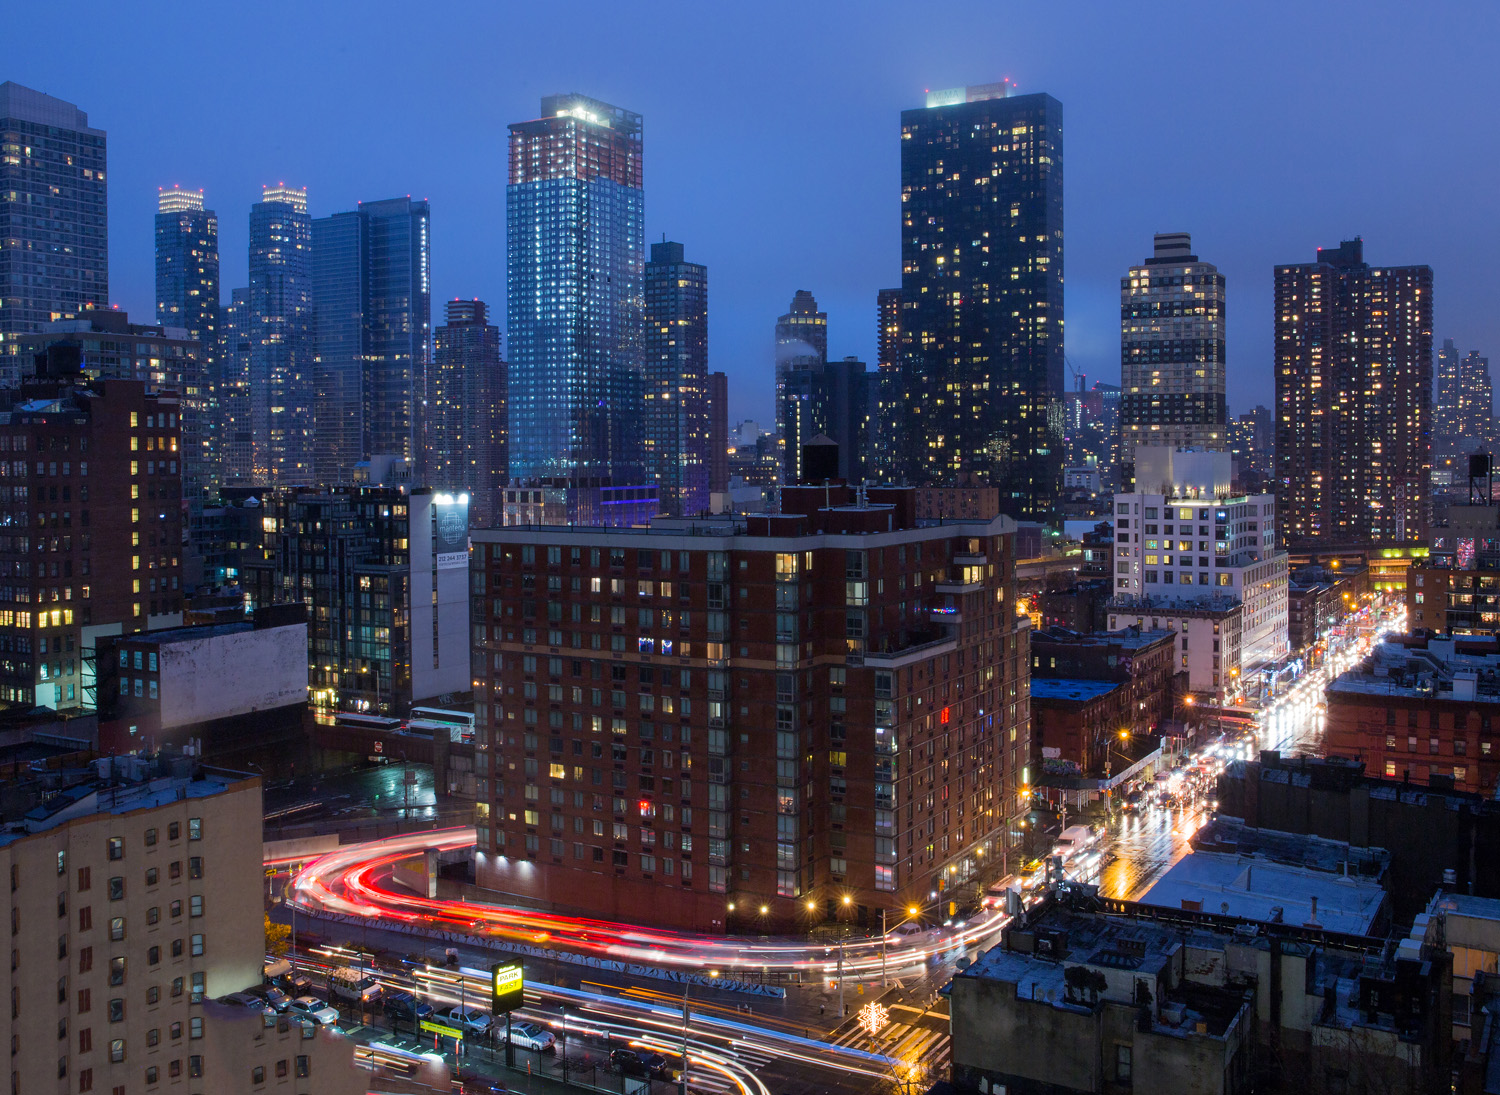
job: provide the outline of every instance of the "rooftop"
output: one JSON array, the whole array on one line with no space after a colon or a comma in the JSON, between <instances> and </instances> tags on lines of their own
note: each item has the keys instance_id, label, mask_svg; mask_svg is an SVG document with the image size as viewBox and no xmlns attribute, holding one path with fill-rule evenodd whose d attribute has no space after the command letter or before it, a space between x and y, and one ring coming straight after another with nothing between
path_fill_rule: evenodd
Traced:
<instances>
[{"instance_id":1,"label":"rooftop","mask_svg":"<svg viewBox=\"0 0 1500 1095\"><path fill-rule=\"evenodd\" d=\"M1016 999L1067 1010L1092 1011L1084 991L1069 985L1068 970L1079 966L1103 975L1098 999L1123 1006L1137 1007L1137 985L1144 980L1152 983L1152 1032L1169 1035L1222 1037L1247 1003L1241 993L1216 991L1210 986L1185 986L1177 979L1182 949L1222 951L1232 939L1227 934L1183 929L1181 925L1163 925L1142 919L1074 913L1055 907L1006 933L1008 945L994 946L954 978L998 981L1014 985ZM1046 947L1052 954L1034 953Z\"/></svg>"},{"instance_id":2,"label":"rooftop","mask_svg":"<svg viewBox=\"0 0 1500 1095\"><path fill-rule=\"evenodd\" d=\"M1492 637L1407 636L1377 644L1363 662L1337 677L1326 689L1330 694L1359 694L1431 699L1457 699L1478 703L1500 703L1500 648Z\"/></svg>"},{"instance_id":3,"label":"rooftop","mask_svg":"<svg viewBox=\"0 0 1500 1095\"><path fill-rule=\"evenodd\" d=\"M1377 879L1282 863L1261 856L1197 851L1180 858L1140 899L1141 904L1194 910L1268 923L1285 923L1365 936L1376 930L1386 902L1386 891Z\"/></svg>"},{"instance_id":4,"label":"rooftop","mask_svg":"<svg viewBox=\"0 0 1500 1095\"><path fill-rule=\"evenodd\" d=\"M1129 650L1137 650L1174 637L1175 633L1168 629L1151 629L1129 625L1118 630L1087 633L1078 632L1058 626L1049 627L1041 631L1033 632L1032 641L1033 647L1039 643L1054 643L1075 646L1116 647Z\"/></svg>"},{"instance_id":5,"label":"rooftop","mask_svg":"<svg viewBox=\"0 0 1500 1095\"><path fill-rule=\"evenodd\" d=\"M1034 678L1031 684L1031 695L1033 699L1088 702L1117 689L1125 687L1124 682L1080 679Z\"/></svg>"},{"instance_id":6,"label":"rooftop","mask_svg":"<svg viewBox=\"0 0 1500 1095\"><path fill-rule=\"evenodd\" d=\"M159 757L125 756L95 759L90 777L63 789L46 793L35 807L0 830L0 847L51 829L73 820L98 814L124 814L187 799L200 799L219 794L250 776L243 774L202 768L192 756Z\"/></svg>"},{"instance_id":7,"label":"rooftop","mask_svg":"<svg viewBox=\"0 0 1500 1095\"><path fill-rule=\"evenodd\" d=\"M139 645L167 645L219 637L254 630L254 622L248 618L229 622L196 626L187 626L162 630L129 634L121 637L122 642Z\"/></svg>"}]
</instances>

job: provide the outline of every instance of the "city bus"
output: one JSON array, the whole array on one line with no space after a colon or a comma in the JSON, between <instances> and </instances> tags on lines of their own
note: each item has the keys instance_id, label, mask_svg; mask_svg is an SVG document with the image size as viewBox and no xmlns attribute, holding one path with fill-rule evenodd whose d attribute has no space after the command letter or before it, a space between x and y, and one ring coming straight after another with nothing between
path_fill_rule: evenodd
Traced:
<instances>
[{"instance_id":1,"label":"city bus","mask_svg":"<svg viewBox=\"0 0 1500 1095\"><path fill-rule=\"evenodd\" d=\"M472 711L431 707L412 707L406 726L411 732L430 735L446 732L452 742L472 743L474 739L475 716Z\"/></svg>"}]
</instances>

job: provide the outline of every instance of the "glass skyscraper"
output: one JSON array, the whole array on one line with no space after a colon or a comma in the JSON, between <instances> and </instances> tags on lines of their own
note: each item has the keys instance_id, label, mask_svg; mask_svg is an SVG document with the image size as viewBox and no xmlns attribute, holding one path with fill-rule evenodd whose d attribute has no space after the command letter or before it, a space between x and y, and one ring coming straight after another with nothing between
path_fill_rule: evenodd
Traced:
<instances>
[{"instance_id":1,"label":"glass skyscraper","mask_svg":"<svg viewBox=\"0 0 1500 1095\"><path fill-rule=\"evenodd\" d=\"M89 307L109 307L107 230L106 133L88 126L88 115L74 105L7 80L0 84L0 194L11 195L0 206L0 278L0 383L15 386L22 370L11 335L37 332L56 315L79 313Z\"/></svg>"},{"instance_id":2,"label":"glass skyscraper","mask_svg":"<svg viewBox=\"0 0 1500 1095\"><path fill-rule=\"evenodd\" d=\"M220 482L220 427L218 407L219 376L217 335L219 304L219 261L217 216L205 208L203 193L175 187L159 190L158 211L155 219L156 321L164 327L183 328L198 347L192 372L182 379L183 446L189 457L184 462L184 486L195 522L204 499L216 495Z\"/></svg>"},{"instance_id":3,"label":"glass skyscraper","mask_svg":"<svg viewBox=\"0 0 1500 1095\"><path fill-rule=\"evenodd\" d=\"M217 216L214 211L205 209L203 192L174 188L159 190L158 211L155 221L156 263L156 320L160 325L186 328L191 339L200 343L210 355L215 349L219 303L219 261Z\"/></svg>"},{"instance_id":4,"label":"glass skyscraper","mask_svg":"<svg viewBox=\"0 0 1500 1095\"><path fill-rule=\"evenodd\" d=\"M259 482L286 485L310 485L314 482L313 441L314 360L312 286L310 274L311 226L305 189L269 185L263 189L263 200L252 206L250 221L249 268L250 339L248 397L254 480Z\"/></svg>"},{"instance_id":5,"label":"glass skyscraper","mask_svg":"<svg viewBox=\"0 0 1500 1095\"><path fill-rule=\"evenodd\" d=\"M903 111L901 118L902 248L900 395L904 478L916 485L997 486L1002 511L1016 517L1045 517L1054 510L1063 477L1063 153L1061 103L1047 94L1011 95L1008 82L930 93L925 108Z\"/></svg>"},{"instance_id":6,"label":"glass skyscraper","mask_svg":"<svg viewBox=\"0 0 1500 1095\"><path fill-rule=\"evenodd\" d=\"M651 244L651 258L645 268L645 457L647 478L657 484L662 511L672 516L695 515L708 509L710 488L708 355L707 346L708 291L706 266L685 261L683 244L665 241Z\"/></svg>"},{"instance_id":7,"label":"glass skyscraper","mask_svg":"<svg viewBox=\"0 0 1500 1095\"><path fill-rule=\"evenodd\" d=\"M539 118L509 126L510 171L507 192L510 475L513 480L566 480L576 483L617 486L642 483L642 353L644 244L641 115L578 94L544 97Z\"/></svg>"},{"instance_id":8,"label":"glass skyscraper","mask_svg":"<svg viewBox=\"0 0 1500 1095\"><path fill-rule=\"evenodd\" d=\"M415 463L421 456L419 411L424 398L431 343L429 244L430 212L428 202L399 198L359 204L358 210L318 219L312 223L312 274L316 329L316 422L315 468L320 484L349 482L354 464L371 455L396 455Z\"/></svg>"}]
</instances>

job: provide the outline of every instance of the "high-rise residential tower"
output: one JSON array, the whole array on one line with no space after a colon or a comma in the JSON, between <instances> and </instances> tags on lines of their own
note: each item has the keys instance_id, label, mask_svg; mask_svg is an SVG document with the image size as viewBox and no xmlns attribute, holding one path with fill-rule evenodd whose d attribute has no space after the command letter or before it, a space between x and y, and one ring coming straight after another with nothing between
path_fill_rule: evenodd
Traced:
<instances>
[{"instance_id":1,"label":"high-rise residential tower","mask_svg":"<svg viewBox=\"0 0 1500 1095\"><path fill-rule=\"evenodd\" d=\"M253 478L262 483L310 486L314 481L313 459L314 353L311 263L311 220L307 212L307 190L278 185L264 187L262 201L251 206L249 241L249 366L248 393Z\"/></svg>"},{"instance_id":2,"label":"high-rise residential tower","mask_svg":"<svg viewBox=\"0 0 1500 1095\"><path fill-rule=\"evenodd\" d=\"M15 386L23 366L11 343L10 335L40 331L56 314L75 314L90 306L106 307L109 302L107 230L106 131L89 127L87 114L74 105L7 80L0 84L0 194L9 196L0 206L0 303L0 383Z\"/></svg>"},{"instance_id":3,"label":"high-rise residential tower","mask_svg":"<svg viewBox=\"0 0 1500 1095\"><path fill-rule=\"evenodd\" d=\"M373 455L398 456L414 463L420 458L419 411L425 396L431 337L429 248L430 204L405 197L359 204L359 209L313 220L311 264L317 347L314 468L320 485L351 481L353 465Z\"/></svg>"},{"instance_id":4,"label":"high-rise residential tower","mask_svg":"<svg viewBox=\"0 0 1500 1095\"><path fill-rule=\"evenodd\" d=\"M900 363L902 473L912 484L998 487L1002 511L1014 516L1043 516L1053 511L1062 482L1063 306L1063 141L1061 104L1048 94L1012 95L1008 82L929 93L925 108L902 111L902 338L905 348Z\"/></svg>"},{"instance_id":5,"label":"high-rise residential tower","mask_svg":"<svg viewBox=\"0 0 1500 1095\"><path fill-rule=\"evenodd\" d=\"M1227 446L1225 382L1225 280L1214 265L1200 261L1192 253L1189 233L1156 234L1153 256L1121 278L1121 458L1127 488L1137 445L1224 450Z\"/></svg>"},{"instance_id":6,"label":"high-rise residential tower","mask_svg":"<svg viewBox=\"0 0 1500 1095\"><path fill-rule=\"evenodd\" d=\"M645 272L644 394L645 398L644 455L648 479L657 485L662 512L672 516L697 515L709 507L709 405L707 336L708 298L706 266L685 260L683 244L665 241L652 244Z\"/></svg>"},{"instance_id":7,"label":"high-rise residential tower","mask_svg":"<svg viewBox=\"0 0 1500 1095\"><path fill-rule=\"evenodd\" d=\"M1482 356L1476 351L1469 351L1459 365L1459 394L1456 419L1457 435L1464 452L1473 452L1482 449L1487 451L1495 436L1493 387L1488 358Z\"/></svg>"},{"instance_id":8,"label":"high-rise residential tower","mask_svg":"<svg viewBox=\"0 0 1500 1095\"><path fill-rule=\"evenodd\" d=\"M438 489L470 492L469 515L474 526L498 523L500 491L507 479L507 364L503 361L500 330L488 321L487 304L476 299L448 301L446 305L446 323L435 331L435 355L428 398L426 480Z\"/></svg>"},{"instance_id":9,"label":"high-rise residential tower","mask_svg":"<svg viewBox=\"0 0 1500 1095\"><path fill-rule=\"evenodd\" d=\"M1430 515L1432 352L1432 272L1429 266L1372 267L1364 261L1359 238L1319 251L1315 262L1275 268L1276 437L1275 463L1282 541L1285 546L1396 543L1425 539Z\"/></svg>"},{"instance_id":10,"label":"high-rise residential tower","mask_svg":"<svg viewBox=\"0 0 1500 1095\"><path fill-rule=\"evenodd\" d=\"M641 115L577 94L545 96L539 118L509 126L507 323L510 359L510 474L512 479L563 481L588 488L644 483L641 457L644 224Z\"/></svg>"}]
</instances>

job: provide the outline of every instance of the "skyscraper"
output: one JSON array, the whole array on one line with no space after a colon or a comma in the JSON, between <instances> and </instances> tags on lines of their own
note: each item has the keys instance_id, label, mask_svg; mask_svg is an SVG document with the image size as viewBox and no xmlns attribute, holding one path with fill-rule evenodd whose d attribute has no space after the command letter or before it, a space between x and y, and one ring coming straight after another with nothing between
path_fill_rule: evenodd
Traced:
<instances>
[{"instance_id":1,"label":"skyscraper","mask_svg":"<svg viewBox=\"0 0 1500 1095\"><path fill-rule=\"evenodd\" d=\"M480 527L499 521L499 491L507 480L507 365L502 359L500 331L488 321L486 302L476 300L452 300L446 303L446 323L435 331L435 355L428 400L427 482L443 490L466 490L471 494L470 513L473 524Z\"/></svg>"},{"instance_id":2,"label":"skyscraper","mask_svg":"<svg viewBox=\"0 0 1500 1095\"><path fill-rule=\"evenodd\" d=\"M875 402L870 429L870 457L868 461L868 471L871 478L886 482L894 481L902 447L900 431L903 403L899 380L899 362L901 351L901 290L897 288L879 290L877 296L877 376L872 385Z\"/></svg>"},{"instance_id":3,"label":"skyscraper","mask_svg":"<svg viewBox=\"0 0 1500 1095\"><path fill-rule=\"evenodd\" d=\"M797 367L827 362L827 313L819 310L811 291L798 289L795 293L788 312L778 318L775 328L775 368L778 391L787 372Z\"/></svg>"},{"instance_id":4,"label":"skyscraper","mask_svg":"<svg viewBox=\"0 0 1500 1095\"><path fill-rule=\"evenodd\" d=\"M56 314L77 313L91 305L106 307L109 301L107 232L106 131L89 127L87 114L74 105L7 80L0 84L0 194L11 195L0 207L0 281L0 383L16 385L22 368L8 336L37 331Z\"/></svg>"},{"instance_id":5,"label":"skyscraper","mask_svg":"<svg viewBox=\"0 0 1500 1095\"><path fill-rule=\"evenodd\" d=\"M218 230L216 213L204 208L203 192L174 187L160 190L155 221L157 323L165 327L181 327L198 346L194 368L183 378L182 399L184 462L184 488L195 521L205 499L216 495L221 481L218 348L219 278Z\"/></svg>"},{"instance_id":6,"label":"skyscraper","mask_svg":"<svg viewBox=\"0 0 1500 1095\"><path fill-rule=\"evenodd\" d=\"M1460 436L1459 418L1460 386L1459 381L1460 353L1452 339L1444 339L1436 355L1436 397L1433 408L1433 437L1434 449L1447 453L1451 451L1452 440Z\"/></svg>"},{"instance_id":7,"label":"skyscraper","mask_svg":"<svg viewBox=\"0 0 1500 1095\"><path fill-rule=\"evenodd\" d=\"M249 310L250 340L248 393L253 475L258 482L307 486L314 482L313 455L314 356L311 257L311 221L307 211L307 190L282 186L264 187L262 201L251 206L249 241Z\"/></svg>"},{"instance_id":8,"label":"skyscraper","mask_svg":"<svg viewBox=\"0 0 1500 1095\"><path fill-rule=\"evenodd\" d=\"M1153 256L1121 278L1121 459L1128 489L1136 445L1223 450L1227 447L1225 383L1225 280L1214 265L1200 261L1192 253L1189 233L1156 234Z\"/></svg>"},{"instance_id":9,"label":"skyscraper","mask_svg":"<svg viewBox=\"0 0 1500 1095\"><path fill-rule=\"evenodd\" d=\"M578 94L545 96L539 118L509 126L510 170L507 190L508 262L507 316L510 357L510 476L517 480L555 480L614 486L642 483L642 336L644 243L642 169L642 116Z\"/></svg>"},{"instance_id":10,"label":"skyscraper","mask_svg":"<svg viewBox=\"0 0 1500 1095\"><path fill-rule=\"evenodd\" d=\"M1284 545L1395 543L1425 539L1430 513L1432 355L1432 270L1428 266L1370 267L1364 260L1359 238L1319 251L1315 262L1275 267L1276 424L1275 463L1281 531Z\"/></svg>"},{"instance_id":11,"label":"skyscraper","mask_svg":"<svg viewBox=\"0 0 1500 1095\"><path fill-rule=\"evenodd\" d=\"M1458 399L1456 421L1458 436L1464 452L1487 451L1494 438L1495 428L1492 381L1488 358L1482 356L1476 351L1471 351L1464 356L1459 368Z\"/></svg>"},{"instance_id":12,"label":"skyscraper","mask_svg":"<svg viewBox=\"0 0 1500 1095\"><path fill-rule=\"evenodd\" d=\"M721 371L708 374L709 436L709 488L711 492L722 493L728 491L728 398L727 375Z\"/></svg>"},{"instance_id":13,"label":"skyscraper","mask_svg":"<svg viewBox=\"0 0 1500 1095\"><path fill-rule=\"evenodd\" d=\"M707 328L708 296L706 266L685 261L682 244L664 241L652 244L645 270L644 452L647 478L656 483L662 511L674 517L702 513L709 505L709 410Z\"/></svg>"},{"instance_id":14,"label":"skyscraper","mask_svg":"<svg viewBox=\"0 0 1500 1095\"><path fill-rule=\"evenodd\" d=\"M428 203L404 198L359 203L358 209L312 221L312 292L316 317L316 440L314 466L319 484L349 482L356 462L373 455L395 455L416 463L420 456L418 412L424 397L431 336L429 249L430 211Z\"/></svg>"},{"instance_id":15,"label":"skyscraper","mask_svg":"<svg viewBox=\"0 0 1500 1095\"><path fill-rule=\"evenodd\" d=\"M803 447L821 434L838 445L838 477L853 484L865 482L869 428L869 385L872 378L863 362L851 356L838 361L795 365L784 375L778 407L778 432L784 446L782 484L796 484L804 478Z\"/></svg>"},{"instance_id":16,"label":"skyscraper","mask_svg":"<svg viewBox=\"0 0 1500 1095\"><path fill-rule=\"evenodd\" d=\"M1011 97L1008 82L928 94L926 107L902 112L902 358L900 362L904 475L912 484L998 487L1002 510L1015 517L1050 514L1061 488L1063 359L1063 157L1061 103L1045 93Z\"/></svg>"},{"instance_id":17,"label":"skyscraper","mask_svg":"<svg viewBox=\"0 0 1500 1095\"><path fill-rule=\"evenodd\" d=\"M242 484L254 481L254 440L250 392L252 327L249 302L249 288L232 290L230 303L218 310L216 359L218 416L218 459L221 478L224 483Z\"/></svg>"},{"instance_id":18,"label":"skyscraper","mask_svg":"<svg viewBox=\"0 0 1500 1095\"><path fill-rule=\"evenodd\" d=\"M200 343L209 355L215 354L219 302L219 263L217 218L215 212L204 208L203 192L174 188L159 190L158 211L155 219L157 324L186 328L191 339Z\"/></svg>"}]
</instances>

